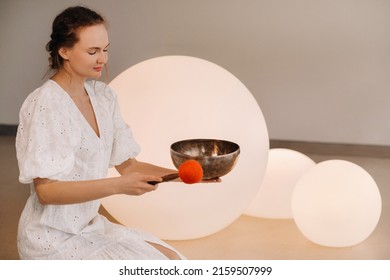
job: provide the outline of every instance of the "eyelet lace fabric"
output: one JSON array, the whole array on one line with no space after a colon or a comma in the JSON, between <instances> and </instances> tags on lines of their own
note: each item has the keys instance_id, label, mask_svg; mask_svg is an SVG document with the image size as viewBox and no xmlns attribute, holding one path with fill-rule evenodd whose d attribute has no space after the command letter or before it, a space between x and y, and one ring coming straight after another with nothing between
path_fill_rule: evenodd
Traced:
<instances>
[{"instance_id":1,"label":"eyelet lace fabric","mask_svg":"<svg viewBox=\"0 0 390 280\"><path fill-rule=\"evenodd\" d=\"M68 205L40 205L32 183L34 178L46 178L54 180L75 181L105 178L109 167L117 165L139 154L140 148L133 136L130 128L122 119L115 93L104 83L96 81L88 81L85 85L97 119L100 135L96 134L70 97L56 82L49 80L27 97L20 110L18 130L16 140L16 147L19 170L19 182L30 185L31 194L20 217L17 240L20 259L165 259L164 255L145 241L159 244L176 251L170 246L151 234L137 229L131 229L112 223L98 213L100 200Z\"/></svg>"}]
</instances>

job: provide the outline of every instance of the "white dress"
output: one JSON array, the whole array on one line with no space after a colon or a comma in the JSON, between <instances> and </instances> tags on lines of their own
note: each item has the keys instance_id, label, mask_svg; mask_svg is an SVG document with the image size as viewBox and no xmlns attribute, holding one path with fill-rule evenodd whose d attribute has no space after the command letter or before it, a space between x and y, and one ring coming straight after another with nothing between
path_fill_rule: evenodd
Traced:
<instances>
[{"instance_id":1,"label":"white dress","mask_svg":"<svg viewBox=\"0 0 390 280\"><path fill-rule=\"evenodd\" d=\"M33 179L38 177L66 181L75 181L105 178L109 167L117 165L137 155L140 150L132 135L131 129L125 124L121 117L115 93L104 83L96 81L87 81L85 85L95 113L101 137L98 137L68 94L54 81L50 80L30 94L24 102L19 115L20 120L16 140L17 158L20 172L19 182L30 185L31 193L20 219L17 240L20 259L166 259L165 255L146 242L147 241L162 245L175 251L183 258L175 249L149 233L112 223L98 213L100 200L68 205L41 205L34 190Z\"/></svg>"}]
</instances>

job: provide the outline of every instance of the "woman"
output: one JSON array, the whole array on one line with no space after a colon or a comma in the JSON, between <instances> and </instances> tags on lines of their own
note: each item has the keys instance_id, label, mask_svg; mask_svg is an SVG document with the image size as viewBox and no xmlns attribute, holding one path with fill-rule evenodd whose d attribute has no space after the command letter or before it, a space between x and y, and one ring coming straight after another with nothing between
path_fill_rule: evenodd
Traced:
<instances>
[{"instance_id":1,"label":"woman","mask_svg":"<svg viewBox=\"0 0 390 280\"><path fill-rule=\"evenodd\" d=\"M20 173L19 179L21 183L31 184L31 193L20 219L18 231L18 246L19 254L22 259L182 259L183 256L167 244L150 234L112 223L98 213L101 198L115 194L139 195L156 190L157 186L147 183L151 181L162 182L162 176L175 171L135 160L140 150L132 135L130 128L122 120L115 94L108 86L95 80L100 78L108 58L109 39L103 17L88 8L77 6L66 9L55 18L52 27L51 39L47 45L47 49L50 55L50 66L54 73L51 78L27 97L20 111L20 120L16 141L17 155ZM122 176L115 178L106 178L108 166L114 166Z\"/></svg>"}]
</instances>

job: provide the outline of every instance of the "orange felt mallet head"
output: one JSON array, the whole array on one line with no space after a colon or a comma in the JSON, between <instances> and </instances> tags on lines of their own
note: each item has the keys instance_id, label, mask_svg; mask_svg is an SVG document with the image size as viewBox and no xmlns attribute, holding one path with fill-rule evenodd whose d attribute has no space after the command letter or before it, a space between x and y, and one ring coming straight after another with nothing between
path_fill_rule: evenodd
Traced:
<instances>
[{"instance_id":1,"label":"orange felt mallet head","mask_svg":"<svg viewBox=\"0 0 390 280\"><path fill-rule=\"evenodd\" d=\"M198 161L194 160L187 160L180 165L178 169L179 176L184 183L189 184L197 183L201 181L203 177L203 169L201 165Z\"/></svg>"}]
</instances>

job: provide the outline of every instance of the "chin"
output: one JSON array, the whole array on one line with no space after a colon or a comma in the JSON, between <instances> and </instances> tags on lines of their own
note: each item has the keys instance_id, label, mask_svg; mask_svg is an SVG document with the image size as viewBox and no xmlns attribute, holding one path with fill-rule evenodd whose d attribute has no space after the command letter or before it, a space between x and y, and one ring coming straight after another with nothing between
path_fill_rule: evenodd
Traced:
<instances>
[{"instance_id":1,"label":"chin","mask_svg":"<svg viewBox=\"0 0 390 280\"><path fill-rule=\"evenodd\" d=\"M88 76L90 77L88 78L97 79L101 78L102 74L101 72L97 73L95 73Z\"/></svg>"}]
</instances>

